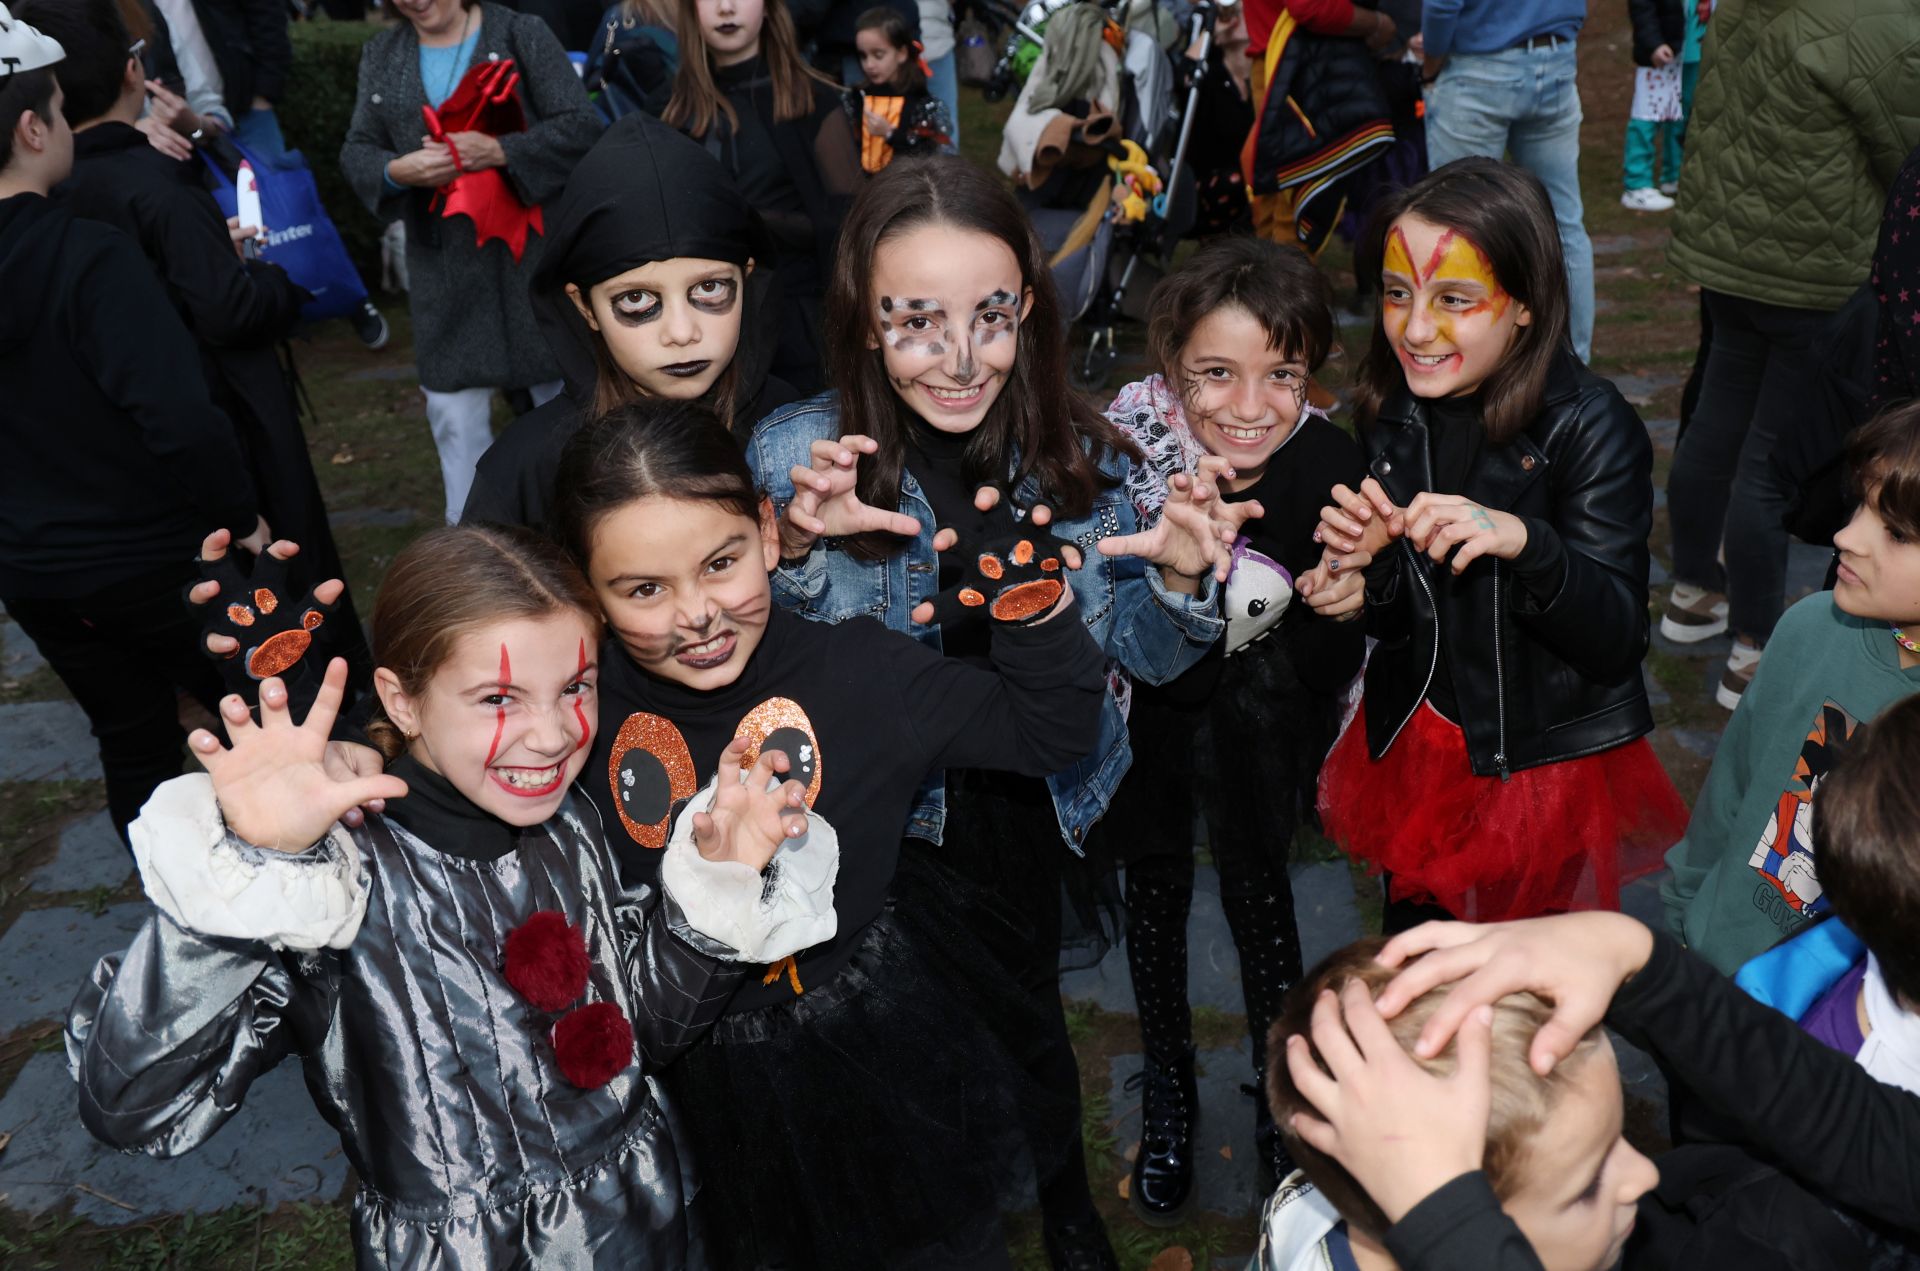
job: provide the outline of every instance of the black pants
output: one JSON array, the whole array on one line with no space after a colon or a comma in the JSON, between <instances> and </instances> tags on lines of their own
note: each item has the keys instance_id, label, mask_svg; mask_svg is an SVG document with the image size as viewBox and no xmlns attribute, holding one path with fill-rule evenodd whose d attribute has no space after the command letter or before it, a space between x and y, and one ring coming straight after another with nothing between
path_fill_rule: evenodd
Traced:
<instances>
[{"instance_id":1,"label":"black pants","mask_svg":"<svg viewBox=\"0 0 1920 1271\"><path fill-rule=\"evenodd\" d=\"M1264 1071L1266 1032L1279 1013L1285 990L1302 976L1302 958L1288 867L1300 800L1332 739L1335 704L1300 684L1277 635L1226 659L1218 685L1203 704L1184 710L1159 691L1137 688L1129 724L1135 761L1102 825L1107 838L1132 840L1126 882L1128 955L1144 1047L1154 1057L1168 1062L1192 1045L1187 933L1194 878L1193 833L1196 811L1203 820L1220 883L1222 904L1239 959L1244 1002L1256 1071Z\"/></svg>"},{"instance_id":2,"label":"black pants","mask_svg":"<svg viewBox=\"0 0 1920 1271\"><path fill-rule=\"evenodd\" d=\"M940 858L948 869L987 891L1010 910L1020 930L1032 933L1015 955L1019 964L1012 968L1044 1020L1045 1036L1027 1070L1048 1095L1073 1107L1069 1143L1038 1146L1034 1155L1065 1161L1051 1176L1038 1180L1043 1220L1050 1226L1084 1223L1094 1211L1081 1130L1080 1072L1067 1030L1060 988L1060 953L1063 925L1063 874L1069 855L1044 781L991 772L948 772L946 785L947 813Z\"/></svg>"},{"instance_id":3,"label":"black pants","mask_svg":"<svg viewBox=\"0 0 1920 1271\"><path fill-rule=\"evenodd\" d=\"M1781 307L1709 290L1701 294L1712 333L1697 404L1676 450L1668 483L1668 514L1672 526L1672 574L1677 580L1727 595L1731 631L1763 645L1783 610L1788 545L1785 515L1792 494L1774 470L1771 457L1781 434L1805 407L1813 385L1810 349L1831 315L1822 311Z\"/></svg>"},{"instance_id":4,"label":"black pants","mask_svg":"<svg viewBox=\"0 0 1920 1271\"><path fill-rule=\"evenodd\" d=\"M217 703L225 690L212 662L199 651L202 631L185 604L183 592L199 575L188 561L85 596L69 599L4 598L5 609L36 645L88 717L99 744L110 815L121 837L158 784L182 772L185 734L178 721L178 690L187 690L217 716Z\"/></svg>"}]
</instances>

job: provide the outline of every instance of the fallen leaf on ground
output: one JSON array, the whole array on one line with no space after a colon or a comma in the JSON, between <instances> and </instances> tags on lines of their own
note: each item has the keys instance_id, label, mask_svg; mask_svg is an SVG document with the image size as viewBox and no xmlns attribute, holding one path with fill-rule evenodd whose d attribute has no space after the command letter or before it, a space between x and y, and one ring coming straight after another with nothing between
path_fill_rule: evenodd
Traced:
<instances>
[{"instance_id":1,"label":"fallen leaf on ground","mask_svg":"<svg viewBox=\"0 0 1920 1271\"><path fill-rule=\"evenodd\" d=\"M1223 1160L1231 1161L1233 1157L1231 1144L1220 1147L1219 1154Z\"/></svg>"},{"instance_id":2,"label":"fallen leaf on ground","mask_svg":"<svg viewBox=\"0 0 1920 1271\"><path fill-rule=\"evenodd\" d=\"M1195 1265L1193 1255L1183 1246L1172 1246L1163 1250L1152 1259L1148 1265L1148 1271L1194 1271Z\"/></svg>"},{"instance_id":3,"label":"fallen leaf on ground","mask_svg":"<svg viewBox=\"0 0 1920 1271\"><path fill-rule=\"evenodd\" d=\"M1130 1199L1131 1179L1131 1175L1127 1174L1120 1177L1117 1188L1118 1194L1123 1200Z\"/></svg>"}]
</instances>

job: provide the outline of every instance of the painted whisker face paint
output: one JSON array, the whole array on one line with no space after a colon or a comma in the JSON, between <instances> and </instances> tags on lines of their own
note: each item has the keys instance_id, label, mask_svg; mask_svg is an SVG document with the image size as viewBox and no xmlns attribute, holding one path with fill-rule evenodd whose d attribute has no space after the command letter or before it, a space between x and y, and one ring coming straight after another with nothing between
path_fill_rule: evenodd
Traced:
<instances>
[{"instance_id":1,"label":"painted whisker face paint","mask_svg":"<svg viewBox=\"0 0 1920 1271\"><path fill-rule=\"evenodd\" d=\"M592 653L597 646L583 615L567 611L542 617L510 620L465 633L422 693L407 699L417 731L411 753L425 766L441 775L474 805L511 825L535 825L552 815L586 760L597 718L597 670Z\"/></svg>"},{"instance_id":2,"label":"painted whisker face paint","mask_svg":"<svg viewBox=\"0 0 1920 1271\"><path fill-rule=\"evenodd\" d=\"M966 433L979 425L1003 388L1018 356L1018 328L1031 301L1011 247L989 235L929 224L883 241L874 256L873 277L876 334L870 345L881 353L890 383L921 419L943 432Z\"/></svg>"},{"instance_id":3,"label":"painted whisker face paint","mask_svg":"<svg viewBox=\"0 0 1920 1271\"><path fill-rule=\"evenodd\" d=\"M1476 391L1506 355L1518 328L1530 324L1532 314L1503 287L1483 249L1463 234L1410 214L1399 217L1388 232L1382 259L1382 327L1400 361L1411 391L1422 397L1460 396Z\"/></svg>"}]
</instances>

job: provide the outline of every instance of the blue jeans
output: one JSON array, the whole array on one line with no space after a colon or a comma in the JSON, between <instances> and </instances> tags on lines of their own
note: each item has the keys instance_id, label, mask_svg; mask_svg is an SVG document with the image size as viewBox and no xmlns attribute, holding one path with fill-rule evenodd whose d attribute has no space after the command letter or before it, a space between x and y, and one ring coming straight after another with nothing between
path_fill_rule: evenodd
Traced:
<instances>
[{"instance_id":1,"label":"blue jeans","mask_svg":"<svg viewBox=\"0 0 1920 1271\"><path fill-rule=\"evenodd\" d=\"M1514 48L1491 54L1459 54L1451 58L1426 96L1426 130L1429 164L1433 169L1468 155L1507 158L1533 172L1545 186L1556 216L1568 276L1572 342L1583 362L1590 357L1594 315L1592 246L1584 225L1578 171L1579 135L1582 113L1576 78L1576 45L1570 40L1550 49Z\"/></svg>"},{"instance_id":2,"label":"blue jeans","mask_svg":"<svg viewBox=\"0 0 1920 1271\"><path fill-rule=\"evenodd\" d=\"M931 73L928 86L931 96L947 105L953 143L956 148L960 139L959 94L955 54L952 50L938 59L926 59Z\"/></svg>"}]
</instances>

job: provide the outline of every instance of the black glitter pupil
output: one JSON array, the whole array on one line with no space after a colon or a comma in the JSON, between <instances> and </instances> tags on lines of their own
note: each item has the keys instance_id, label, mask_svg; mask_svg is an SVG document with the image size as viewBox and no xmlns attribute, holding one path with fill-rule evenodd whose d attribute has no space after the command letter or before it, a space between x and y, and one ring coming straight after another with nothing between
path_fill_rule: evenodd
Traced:
<instances>
[{"instance_id":1,"label":"black glitter pupil","mask_svg":"<svg viewBox=\"0 0 1920 1271\"><path fill-rule=\"evenodd\" d=\"M648 825L656 824L663 820L671 809L672 801L670 779L664 766L657 757L643 749L637 748L624 755L619 766L620 779L618 793L627 815L637 824Z\"/></svg>"}]
</instances>

